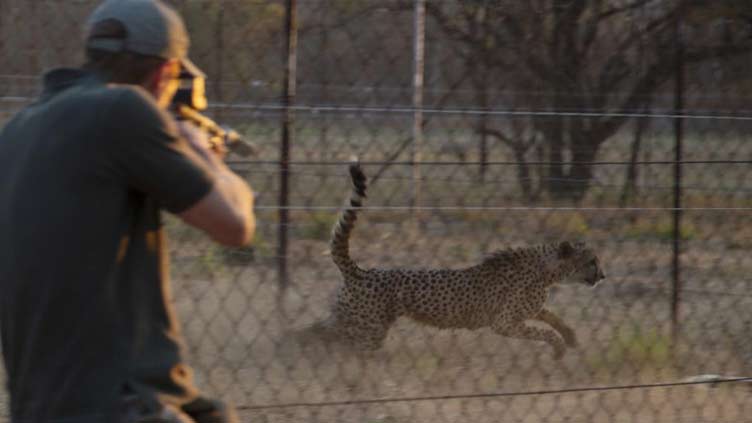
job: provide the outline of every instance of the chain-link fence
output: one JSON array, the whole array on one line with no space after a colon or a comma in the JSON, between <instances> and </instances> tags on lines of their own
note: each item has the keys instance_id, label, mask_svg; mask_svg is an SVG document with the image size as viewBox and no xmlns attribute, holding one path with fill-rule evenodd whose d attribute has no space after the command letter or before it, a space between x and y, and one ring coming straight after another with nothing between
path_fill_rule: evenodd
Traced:
<instances>
[{"instance_id":1,"label":"chain-link fence","mask_svg":"<svg viewBox=\"0 0 752 423\"><path fill-rule=\"evenodd\" d=\"M603 1L307 0L175 0L193 35L192 59L208 74L209 115L249 136L261 149L257 157L229 159L257 192L258 233L251 249L223 249L168 215L175 297L200 387L239 404L245 422L752 422L748 382L707 383L713 377L752 377L751 309L752 191L752 117L747 108L752 81L747 72L752 46L752 8L743 2L620 0ZM580 345L555 362L544 343L503 338L488 330L440 331L406 319L397 321L381 350L365 356L298 340L300 329L326 316L340 277L329 255L328 241L340 205L349 191L347 160L357 154L370 180L367 203L352 235L351 254L364 267L459 268L473 264L494 249L581 238L596 247L607 277L599 287L562 286L554 289L548 306L576 329ZM39 74L48 67L80 64L81 24L97 2L90 0L0 0L0 123L33 99L39 88Z\"/></svg>"}]
</instances>

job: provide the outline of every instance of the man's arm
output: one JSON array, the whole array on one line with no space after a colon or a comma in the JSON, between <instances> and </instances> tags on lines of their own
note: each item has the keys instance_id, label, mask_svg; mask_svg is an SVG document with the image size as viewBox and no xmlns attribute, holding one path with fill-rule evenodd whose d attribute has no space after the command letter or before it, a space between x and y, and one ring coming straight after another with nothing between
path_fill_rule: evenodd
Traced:
<instances>
[{"instance_id":1,"label":"man's arm","mask_svg":"<svg viewBox=\"0 0 752 423\"><path fill-rule=\"evenodd\" d=\"M214 185L210 192L195 204L187 209L177 214L185 222L204 231L217 242L229 246L243 246L250 243L255 232L255 218L253 212L253 192L246 182L228 168L215 152L210 151L207 136L189 122L179 122L178 127L181 134L204 161L214 177Z\"/></svg>"},{"instance_id":2,"label":"man's arm","mask_svg":"<svg viewBox=\"0 0 752 423\"><path fill-rule=\"evenodd\" d=\"M165 111L160 109L149 93L137 87L113 87L113 103L105 116L110 117L106 141L95 140L102 150L104 159L104 168L123 181L130 188L145 193L157 201L160 207L176 215L190 225L201 229L217 242L230 246L241 246L249 243L255 233L255 222L253 214L253 197L250 187L239 177L230 170L217 154L209 150L207 135L189 122L177 122Z\"/></svg>"}]
</instances>

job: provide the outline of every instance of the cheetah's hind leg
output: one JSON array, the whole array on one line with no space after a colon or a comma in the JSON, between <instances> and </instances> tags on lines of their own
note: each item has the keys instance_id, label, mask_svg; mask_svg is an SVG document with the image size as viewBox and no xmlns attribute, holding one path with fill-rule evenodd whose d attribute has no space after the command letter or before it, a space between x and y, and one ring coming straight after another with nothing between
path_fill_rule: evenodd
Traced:
<instances>
[{"instance_id":1,"label":"cheetah's hind leg","mask_svg":"<svg viewBox=\"0 0 752 423\"><path fill-rule=\"evenodd\" d=\"M336 323L331 315L325 319L318 321L293 331L290 334L298 340L303 345L309 345L313 343L330 343L338 340L338 334L336 330Z\"/></svg>"}]
</instances>

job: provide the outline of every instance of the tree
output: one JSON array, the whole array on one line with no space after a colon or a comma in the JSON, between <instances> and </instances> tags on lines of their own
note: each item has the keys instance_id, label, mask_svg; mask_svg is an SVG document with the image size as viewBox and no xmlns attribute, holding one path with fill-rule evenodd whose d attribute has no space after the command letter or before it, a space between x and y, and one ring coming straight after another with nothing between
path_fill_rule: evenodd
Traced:
<instances>
[{"instance_id":1,"label":"tree","mask_svg":"<svg viewBox=\"0 0 752 423\"><path fill-rule=\"evenodd\" d=\"M212 101L242 101L247 99L237 97L251 88L254 83L268 85L279 90L283 55L281 46L284 39L284 25L285 7L282 1L258 2L241 2L226 0L186 0L178 4L179 10L185 21L191 35L191 55L196 64L209 75L208 87L212 92ZM229 84L229 89L222 90L222 83Z\"/></svg>"},{"instance_id":2,"label":"tree","mask_svg":"<svg viewBox=\"0 0 752 423\"><path fill-rule=\"evenodd\" d=\"M749 21L750 7L737 5L732 2L706 2L695 0L534 0L523 2L512 0L474 0L458 2L428 2L427 10L449 38L485 59L478 62L509 78L515 86L541 88L541 92L515 96L516 106L523 109L550 112L551 118L532 118L527 121L534 134L542 137L545 159L551 163L545 176L544 188L553 198L580 201L587 192L593 176L591 165L600 147L630 119L629 114L642 109L674 74L675 53L678 40L684 44L683 60L687 65L726 58L748 52L752 46ZM489 133L515 149L515 155L519 161L536 137L516 138L509 130L489 129Z\"/></svg>"}]
</instances>

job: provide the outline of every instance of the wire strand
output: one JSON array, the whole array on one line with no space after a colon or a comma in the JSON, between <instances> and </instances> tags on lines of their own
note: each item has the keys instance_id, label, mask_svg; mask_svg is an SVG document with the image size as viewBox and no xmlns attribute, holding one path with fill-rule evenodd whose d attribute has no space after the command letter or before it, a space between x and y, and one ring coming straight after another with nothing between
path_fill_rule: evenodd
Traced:
<instances>
[{"instance_id":1,"label":"wire strand","mask_svg":"<svg viewBox=\"0 0 752 423\"><path fill-rule=\"evenodd\" d=\"M401 106L385 107L333 105L316 104L287 106L279 104L221 103L213 102L207 106L214 108L266 111L282 111L289 110L301 112L320 113L325 112L348 113L364 113L407 114L411 115L419 111L425 114L435 114L469 116L515 116L538 117L594 117L617 118L650 118L706 120L752 121L752 116L701 114L677 113L606 112L577 112L555 111L515 110L502 110L459 108L442 108ZM0 101L27 102L33 101L36 97L22 96L0 97Z\"/></svg>"},{"instance_id":2,"label":"wire strand","mask_svg":"<svg viewBox=\"0 0 752 423\"><path fill-rule=\"evenodd\" d=\"M543 166L579 165L583 166L650 165L674 165L679 164L694 165L701 164L705 165L752 164L752 160L685 160L679 161L669 160L647 161L595 161L585 162L571 161L567 162L561 161L532 161L528 162L510 161L423 161L419 162L409 161L360 161L359 163L364 166L374 165L419 166L460 166L467 165L476 166L480 165L499 166L516 166L520 165ZM350 161L316 161L304 160L296 161L287 161L287 165L316 166L347 166ZM280 160L255 160L231 159L227 161L228 165L280 165Z\"/></svg>"},{"instance_id":3,"label":"wire strand","mask_svg":"<svg viewBox=\"0 0 752 423\"><path fill-rule=\"evenodd\" d=\"M478 186L508 185L517 186L523 181L552 181L586 185L592 188L609 188L624 189L624 183L609 183L601 182L600 178L595 177L591 179L547 177L540 178L530 177L504 178L490 178L481 184L476 178L460 178L453 176L438 177L428 176L416 178L409 176L381 176L380 181L405 182L419 181L428 183L433 182L449 183L455 185ZM723 194L748 194L752 192L752 188L728 188L708 187L697 185L685 185L681 187L684 192L688 191ZM335 178L345 180L350 177L343 172L333 172L329 173L302 171L287 171L288 175L299 177ZM641 184L634 185L635 190L663 191L674 190L677 188L671 185ZM276 173L263 170L253 170L237 169L238 172L248 175L276 176ZM492 198L486 193L482 193L484 199ZM497 195L494 197L505 197L508 195Z\"/></svg>"},{"instance_id":4,"label":"wire strand","mask_svg":"<svg viewBox=\"0 0 752 423\"><path fill-rule=\"evenodd\" d=\"M529 391L468 394L423 396L391 398L379 398L341 401L305 402L296 402L280 404L269 404L250 406L237 406L242 410L259 410L281 408L304 407L319 407L376 404L403 402L431 401L461 399L475 399L547 395L555 395L588 392L598 392L620 390L664 388L697 385L752 381L752 377L739 377L737 378L728 378L709 381L694 381L623 385L603 386Z\"/></svg>"},{"instance_id":5,"label":"wire strand","mask_svg":"<svg viewBox=\"0 0 752 423\"><path fill-rule=\"evenodd\" d=\"M288 106L276 104L218 103L210 103L210 107L219 107L229 109L242 109L279 111L290 110L317 113L328 112L366 113L413 114L419 111L425 114L443 114L479 116L522 116L545 117L592 117L647 118L690 119L745 121L752 121L752 116L675 113L646 113L596 112L582 112L507 110L473 109L447 108L443 109L427 107L396 106L392 107L349 106L337 105L300 105Z\"/></svg>"},{"instance_id":6,"label":"wire strand","mask_svg":"<svg viewBox=\"0 0 752 423\"><path fill-rule=\"evenodd\" d=\"M494 211L564 211L613 212L642 211L701 211L744 212L748 212L752 211L752 207L537 207L515 206L399 206L364 206L359 210L384 211ZM256 206L254 210L261 210L266 211L270 210L317 211L336 211L342 208L338 206L297 206L293 205L284 207L276 206Z\"/></svg>"}]
</instances>

